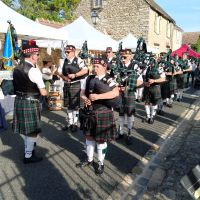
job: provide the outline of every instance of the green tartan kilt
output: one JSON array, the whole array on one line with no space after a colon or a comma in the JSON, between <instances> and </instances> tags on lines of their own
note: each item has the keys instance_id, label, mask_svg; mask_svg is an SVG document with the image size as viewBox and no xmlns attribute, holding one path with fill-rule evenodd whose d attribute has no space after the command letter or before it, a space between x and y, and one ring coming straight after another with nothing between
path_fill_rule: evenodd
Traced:
<instances>
[{"instance_id":1,"label":"green tartan kilt","mask_svg":"<svg viewBox=\"0 0 200 200\"><path fill-rule=\"evenodd\" d=\"M176 78L174 78L169 81L170 95L175 94L177 91L177 83Z\"/></svg>"},{"instance_id":2,"label":"green tartan kilt","mask_svg":"<svg viewBox=\"0 0 200 200\"><path fill-rule=\"evenodd\" d=\"M114 121L114 114L112 110L108 109L104 110L105 109L99 109L94 111L96 119L96 126L95 130L91 130L91 131L86 133L86 136L90 136L94 137L97 142L102 142L111 141L115 139L117 135L117 131L115 122Z\"/></svg>"},{"instance_id":3,"label":"green tartan kilt","mask_svg":"<svg viewBox=\"0 0 200 200\"><path fill-rule=\"evenodd\" d=\"M167 81L161 84L161 95L163 100L167 98L170 98L170 91L169 82Z\"/></svg>"},{"instance_id":4,"label":"green tartan kilt","mask_svg":"<svg viewBox=\"0 0 200 200\"><path fill-rule=\"evenodd\" d=\"M13 129L14 133L17 133L22 134L28 136L32 136L41 132L41 123L40 125L41 119L41 111L40 104L39 100L29 100L23 99L16 97L15 99L14 108L13 125Z\"/></svg>"},{"instance_id":5,"label":"green tartan kilt","mask_svg":"<svg viewBox=\"0 0 200 200\"><path fill-rule=\"evenodd\" d=\"M126 115L130 116L134 114L135 114L136 106L135 100L136 100L135 96L135 92L133 91L134 92L129 92L126 94L122 95L122 104L119 110L119 114L120 116L124 116L124 114L128 114Z\"/></svg>"},{"instance_id":6,"label":"green tartan kilt","mask_svg":"<svg viewBox=\"0 0 200 200\"><path fill-rule=\"evenodd\" d=\"M80 81L75 83L69 84L65 84L63 89L64 95L64 106L71 110L78 109L80 106L80 89L81 91L80 85Z\"/></svg>"},{"instance_id":7,"label":"green tartan kilt","mask_svg":"<svg viewBox=\"0 0 200 200\"><path fill-rule=\"evenodd\" d=\"M160 85L152 85L154 86L146 87L144 88L143 95L143 100L146 102L144 103L150 104L150 103L154 105L158 104L161 99L161 92Z\"/></svg>"},{"instance_id":8,"label":"green tartan kilt","mask_svg":"<svg viewBox=\"0 0 200 200\"><path fill-rule=\"evenodd\" d=\"M177 89L184 89L185 83L185 78L184 74L180 75L177 75L176 78L177 85Z\"/></svg>"}]
</instances>

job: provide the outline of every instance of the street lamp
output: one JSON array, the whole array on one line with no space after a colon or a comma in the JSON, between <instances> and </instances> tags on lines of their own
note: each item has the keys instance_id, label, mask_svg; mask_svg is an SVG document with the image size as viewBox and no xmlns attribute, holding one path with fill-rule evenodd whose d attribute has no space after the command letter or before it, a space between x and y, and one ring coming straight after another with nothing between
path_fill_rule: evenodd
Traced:
<instances>
[{"instance_id":1,"label":"street lamp","mask_svg":"<svg viewBox=\"0 0 200 200\"><path fill-rule=\"evenodd\" d=\"M95 26L96 25L99 19L97 12L95 10L91 12L91 16L92 22Z\"/></svg>"}]
</instances>

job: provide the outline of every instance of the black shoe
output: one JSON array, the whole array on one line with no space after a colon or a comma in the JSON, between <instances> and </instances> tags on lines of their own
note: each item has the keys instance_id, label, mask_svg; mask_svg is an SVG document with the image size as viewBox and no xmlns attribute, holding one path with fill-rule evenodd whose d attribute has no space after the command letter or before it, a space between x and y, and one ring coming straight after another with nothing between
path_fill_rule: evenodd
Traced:
<instances>
[{"instance_id":1,"label":"black shoe","mask_svg":"<svg viewBox=\"0 0 200 200\"><path fill-rule=\"evenodd\" d=\"M131 145L132 144L132 140L130 136L128 135L126 138L126 143L127 145Z\"/></svg>"},{"instance_id":2,"label":"black shoe","mask_svg":"<svg viewBox=\"0 0 200 200\"><path fill-rule=\"evenodd\" d=\"M150 118L148 117L146 117L145 120L148 124L150 120Z\"/></svg>"},{"instance_id":3,"label":"black shoe","mask_svg":"<svg viewBox=\"0 0 200 200\"><path fill-rule=\"evenodd\" d=\"M153 124L154 122L154 118L152 116L149 120L149 124Z\"/></svg>"},{"instance_id":4,"label":"black shoe","mask_svg":"<svg viewBox=\"0 0 200 200\"><path fill-rule=\"evenodd\" d=\"M95 174L98 175L99 175L103 174L104 170L104 165L102 165L98 163L97 167L95 169Z\"/></svg>"},{"instance_id":5,"label":"black shoe","mask_svg":"<svg viewBox=\"0 0 200 200\"><path fill-rule=\"evenodd\" d=\"M174 106L171 104L167 104L167 107L172 108Z\"/></svg>"},{"instance_id":6,"label":"black shoe","mask_svg":"<svg viewBox=\"0 0 200 200\"><path fill-rule=\"evenodd\" d=\"M87 160L83 161L79 162L81 163L76 164L77 169L78 168L82 168L84 167L91 166L93 163L93 161L90 162Z\"/></svg>"},{"instance_id":7,"label":"black shoe","mask_svg":"<svg viewBox=\"0 0 200 200\"><path fill-rule=\"evenodd\" d=\"M70 129L70 126L64 126L62 129L62 131L66 131Z\"/></svg>"},{"instance_id":8,"label":"black shoe","mask_svg":"<svg viewBox=\"0 0 200 200\"><path fill-rule=\"evenodd\" d=\"M177 102L180 102L180 98L179 99L178 97Z\"/></svg>"},{"instance_id":9,"label":"black shoe","mask_svg":"<svg viewBox=\"0 0 200 200\"><path fill-rule=\"evenodd\" d=\"M123 134L119 134L116 139L117 140L123 139L124 137L124 135Z\"/></svg>"},{"instance_id":10,"label":"black shoe","mask_svg":"<svg viewBox=\"0 0 200 200\"><path fill-rule=\"evenodd\" d=\"M24 158L24 161L23 159L24 164L34 163L42 161L44 159L42 157L38 157L34 155L36 154L31 154L33 155L29 158Z\"/></svg>"},{"instance_id":11,"label":"black shoe","mask_svg":"<svg viewBox=\"0 0 200 200\"><path fill-rule=\"evenodd\" d=\"M159 110L158 109L157 114L163 116L164 115L164 111L163 110Z\"/></svg>"},{"instance_id":12,"label":"black shoe","mask_svg":"<svg viewBox=\"0 0 200 200\"><path fill-rule=\"evenodd\" d=\"M71 129L72 132L77 132L77 125L71 125L70 129Z\"/></svg>"}]
</instances>

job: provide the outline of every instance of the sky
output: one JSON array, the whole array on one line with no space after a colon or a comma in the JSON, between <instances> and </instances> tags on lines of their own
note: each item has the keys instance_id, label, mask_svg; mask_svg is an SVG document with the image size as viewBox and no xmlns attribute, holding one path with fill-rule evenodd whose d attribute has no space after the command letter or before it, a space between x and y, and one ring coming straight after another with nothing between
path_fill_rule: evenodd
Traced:
<instances>
[{"instance_id":1,"label":"sky","mask_svg":"<svg viewBox=\"0 0 200 200\"><path fill-rule=\"evenodd\" d=\"M167 13L175 20L177 25L185 32L200 32L200 0L155 0L156 3Z\"/></svg>"}]
</instances>

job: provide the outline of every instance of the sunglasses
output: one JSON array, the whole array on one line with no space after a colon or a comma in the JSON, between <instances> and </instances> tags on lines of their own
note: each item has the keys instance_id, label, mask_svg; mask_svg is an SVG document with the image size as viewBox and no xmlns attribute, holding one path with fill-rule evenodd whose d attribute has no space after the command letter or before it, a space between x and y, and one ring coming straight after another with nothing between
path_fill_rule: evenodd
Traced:
<instances>
[{"instance_id":1,"label":"sunglasses","mask_svg":"<svg viewBox=\"0 0 200 200\"><path fill-rule=\"evenodd\" d=\"M122 56L122 59L127 59L129 57L125 56Z\"/></svg>"},{"instance_id":2,"label":"sunglasses","mask_svg":"<svg viewBox=\"0 0 200 200\"><path fill-rule=\"evenodd\" d=\"M108 53L112 53L109 51L105 52Z\"/></svg>"},{"instance_id":3,"label":"sunglasses","mask_svg":"<svg viewBox=\"0 0 200 200\"><path fill-rule=\"evenodd\" d=\"M71 52L69 51L64 52L67 54L68 54Z\"/></svg>"},{"instance_id":4,"label":"sunglasses","mask_svg":"<svg viewBox=\"0 0 200 200\"><path fill-rule=\"evenodd\" d=\"M32 55L36 55L39 56L41 54L37 53Z\"/></svg>"}]
</instances>

